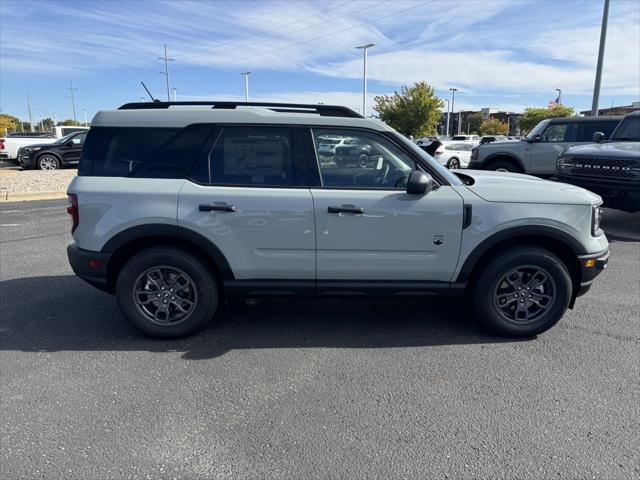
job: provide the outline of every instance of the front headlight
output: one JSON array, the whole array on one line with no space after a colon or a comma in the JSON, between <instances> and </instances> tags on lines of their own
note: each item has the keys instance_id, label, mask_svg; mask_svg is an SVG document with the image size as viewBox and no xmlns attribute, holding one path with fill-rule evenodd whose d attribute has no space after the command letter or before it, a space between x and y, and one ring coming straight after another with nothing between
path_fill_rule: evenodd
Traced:
<instances>
[{"instance_id":1,"label":"front headlight","mask_svg":"<svg viewBox=\"0 0 640 480\"><path fill-rule=\"evenodd\" d=\"M592 217L592 236L598 236L603 233L600 228L602 218L603 214L603 210L601 206L597 205L598 206L593 206Z\"/></svg>"},{"instance_id":2,"label":"front headlight","mask_svg":"<svg viewBox=\"0 0 640 480\"><path fill-rule=\"evenodd\" d=\"M32 151L38 151L42 149L44 147L30 147L29 150Z\"/></svg>"},{"instance_id":3,"label":"front headlight","mask_svg":"<svg viewBox=\"0 0 640 480\"><path fill-rule=\"evenodd\" d=\"M557 161L557 168L560 169L574 165L574 161L572 157L568 157L560 156Z\"/></svg>"}]
</instances>

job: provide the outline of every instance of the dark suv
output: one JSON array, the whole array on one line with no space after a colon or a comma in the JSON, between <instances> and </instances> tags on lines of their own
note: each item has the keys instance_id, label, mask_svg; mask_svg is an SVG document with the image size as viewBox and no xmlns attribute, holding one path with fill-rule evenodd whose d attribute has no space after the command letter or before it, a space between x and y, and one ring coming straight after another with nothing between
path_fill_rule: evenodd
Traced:
<instances>
[{"instance_id":1,"label":"dark suv","mask_svg":"<svg viewBox=\"0 0 640 480\"><path fill-rule=\"evenodd\" d=\"M640 110L625 116L612 134L608 142L604 140L605 135L601 132L594 133L592 144L570 147L559 157L557 165L557 176L558 180L585 188L598 194L603 198L605 206L630 212L640 211Z\"/></svg>"},{"instance_id":2,"label":"dark suv","mask_svg":"<svg viewBox=\"0 0 640 480\"><path fill-rule=\"evenodd\" d=\"M23 147L18 150L18 162L23 168L27 169L36 168L42 170L55 170L67 165L72 164L76 165L79 162L87 131L83 131L71 133L59 139L52 143L42 144L34 144Z\"/></svg>"}]
</instances>

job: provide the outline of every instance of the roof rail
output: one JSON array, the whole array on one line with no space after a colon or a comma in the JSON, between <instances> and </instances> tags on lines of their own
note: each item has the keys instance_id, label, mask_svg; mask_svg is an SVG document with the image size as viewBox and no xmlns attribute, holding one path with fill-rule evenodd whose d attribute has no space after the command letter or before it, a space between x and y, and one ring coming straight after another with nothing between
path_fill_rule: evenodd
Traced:
<instances>
[{"instance_id":1,"label":"roof rail","mask_svg":"<svg viewBox=\"0 0 640 480\"><path fill-rule=\"evenodd\" d=\"M118 110L157 109L167 109L172 106L211 106L212 109L235 109L238 107L264 107L270 110L283 113L308 113L317 114L321 116L342 117L362 118L362 115L347 107L342 106L318 104L305 104L283 103L261 102L203 101L186 101L164 102L155 101L157 102L142 102L128 103L121 106Z\"/></svg>"}]
</instances>

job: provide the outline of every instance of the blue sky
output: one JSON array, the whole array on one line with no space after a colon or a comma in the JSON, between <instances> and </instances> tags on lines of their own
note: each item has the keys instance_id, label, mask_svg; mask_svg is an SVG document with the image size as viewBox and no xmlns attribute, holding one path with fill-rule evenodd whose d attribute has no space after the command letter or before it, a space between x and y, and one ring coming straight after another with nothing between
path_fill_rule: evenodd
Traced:
<instances>
[{"instance_id":1,"label":"blue sky","mask_svg":"<svg viewBox=\"0 0 640 480\"><path fill-rule=\"evenodd\" d=\"M31 94L34 119L56 115L57 120L72 117L68 82L73 79L79 120L85 108L90 119L97 110L115 108L123 103L140 100L145 94L139 82L143 79L157 98L166 98L165 77L159 73L165 67L159 58L166 42L171 57L170 76L179 100L243 100L242 71L250 71L251 100L338 103L360 108L362 87L362 55L354 46L370 42L377 44L369 52L369 96L390 93L404 85L423 80L435 86L439 95L449 97L448 88L457 87L456 110L489 107L518 111L527 106L546 106L558 87L564 91L563 102L580 110L590 109L603 0L393 0L277 1L103 0L31 1L0 0L0 109L4 112L27 118L26 94ZM640 100L640 1L612 0L600 106L627 104Z\"/></svg>"}]
</instances>

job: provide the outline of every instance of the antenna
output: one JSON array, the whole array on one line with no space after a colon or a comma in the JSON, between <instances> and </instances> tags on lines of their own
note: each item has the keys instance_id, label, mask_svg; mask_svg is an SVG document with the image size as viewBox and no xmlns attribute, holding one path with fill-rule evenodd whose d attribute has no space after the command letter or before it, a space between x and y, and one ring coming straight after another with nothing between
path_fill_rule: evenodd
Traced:
<instances>
[{"instance_id":1,"label":"antenna","mask_svg":"<svg viewBox=\"0 0 640 480\"><path fill-rule=\"evenodd\" d=\"M141 82L140 82L153 102L157 102L160 100L156 100L152 95L149 90L146 86L142 80Z\"/></svg>"}]
</instances>

